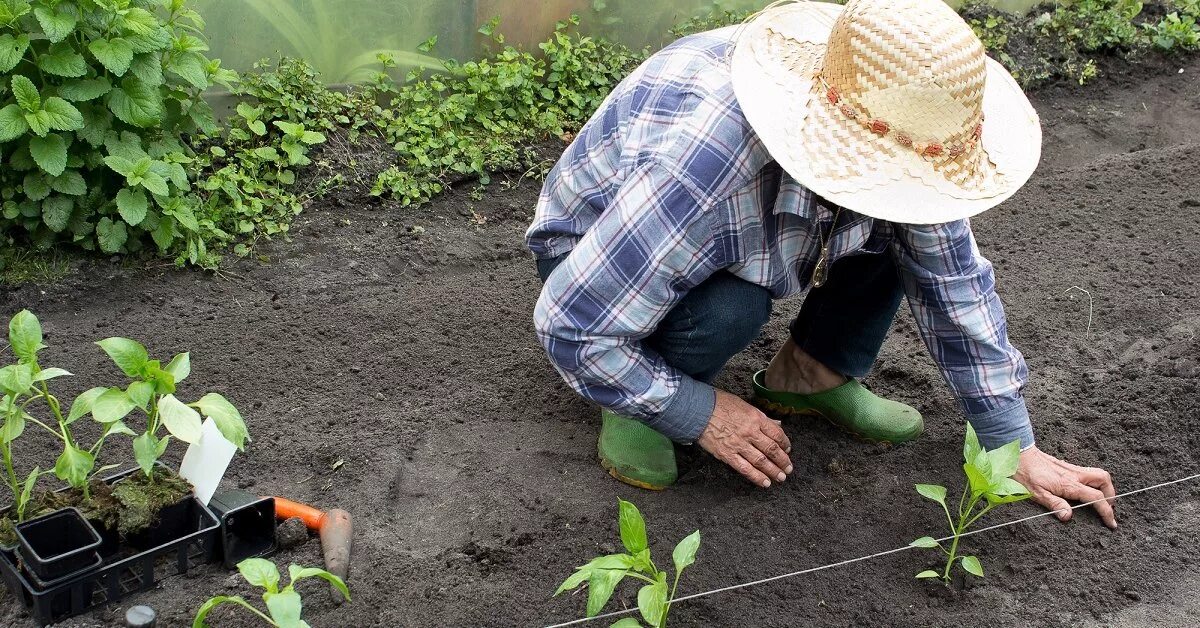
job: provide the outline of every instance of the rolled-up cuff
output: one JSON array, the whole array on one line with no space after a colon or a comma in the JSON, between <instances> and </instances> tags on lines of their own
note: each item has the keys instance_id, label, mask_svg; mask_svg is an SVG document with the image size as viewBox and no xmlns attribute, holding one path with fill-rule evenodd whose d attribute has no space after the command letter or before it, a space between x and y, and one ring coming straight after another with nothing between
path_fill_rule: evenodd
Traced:
<instances>
[{"instance_id":1,"label":"rolled-up cuff","mask_svg":"<svg viewBox=\"0 0 1200 628\"><path fill-rule=\"evenodd\" d=\"M647 425L676 442L682 444L691 444L696 441L706 428L715 407L716 392L712 386L683 375L680 379L679 387L661 414L654 418L646 421Z\"/></svg>"},{"instance_id":2,"label":"rolled-up cuff","mask_svg":"<svg viewBox=\"0 0 1200 628\"><path fill-rule=\"evenodd\" d=\"M1024 398L1000 408L978 414L967 414L967 419L973 427L982 446L989 450L1001 447L1018 439L1022 451L1034 445L1034 435L1028 410Z\"/></svg>"}]
</instances>

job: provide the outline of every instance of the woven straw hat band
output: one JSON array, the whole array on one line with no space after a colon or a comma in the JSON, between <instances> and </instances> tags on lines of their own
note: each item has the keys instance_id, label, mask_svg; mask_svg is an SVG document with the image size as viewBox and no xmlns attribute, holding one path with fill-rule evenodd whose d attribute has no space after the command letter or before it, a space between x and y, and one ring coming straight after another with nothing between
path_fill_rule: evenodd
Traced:
<instances>
[{"instance_id":1,"label":"woven straw hat band","mask_svg":"<svg viewBox=\"0 0 1200 628\"><path fill-rule=\"evenodd\" d=\"M986 52L971 28L945 3L916 0L850 0L833 27L815 88L822 90L826 98L854 121L946 167L951 162L975 161L979 156L976 150L983 123L983 98L987 74Z\"/></svg>"}]
</instances>

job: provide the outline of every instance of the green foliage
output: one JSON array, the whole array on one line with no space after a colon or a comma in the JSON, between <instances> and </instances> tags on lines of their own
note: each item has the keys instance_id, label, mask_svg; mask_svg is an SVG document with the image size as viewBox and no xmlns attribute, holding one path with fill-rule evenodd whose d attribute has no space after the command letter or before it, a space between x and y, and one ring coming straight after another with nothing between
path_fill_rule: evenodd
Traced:
<instances>
[{"instance_id":1,"label":"green foliage","mask_svg":"<svg viewBox=\"0 0 1200 628\"><path fill-rule=\"evenodd\" d=\"M209 625L205 621L212 610L223 604L232 603L247 609L269 625L279 628L308 628L308 624L302 620L302 599L294 587L301 580L314 577L325 580L340 592L346 600L350 600L350 593L345 583L337 576L319 568L305 568L295 565L289 565L289 584L283 588L279 588L281 578L278 570L272 562L259 558L249 558L238 564L239 572L248 583L264 590L262 597L268 612L264 613L239 596L216 596L206 601L198 610L192 628L204 628Z\"/></svg>"},{"instance_id":2,"label":"green foliage","mask_svg":"<svg viewBox=\"0 0 1200 628\"><path fill-rule=\"evenodd\" d=\"M1194 51L1200 48L1200 28L1197 24L1195 14L1186 14L1182 16L1177 12L1170 12L1157 24L1145 24L1143 27L1152 44L1163 51Z\"/></svg>"},{"instance_id":3,"label":"green foliage","mask_svg":"<svg viewBox=\"0 0 1200 628\"><path fill-rule=\"evenodd\" d=\"M700 532L696 531L678 543L674 549L672 557L675 569L674 583L668 591L668 572L658 570L651 559L644 519L638 509L631 503L619 499L619 525L621 541L627 552L599 557L578 568L555 592L555 596L588 583L587 617L593 617L599 614L621 581L627 577L645 582L638 592L638 607L642 617L651 628L664 628L683 570L693 564L700 545ZM641 625L633 618L625 618L613 625L629 628Z\"/></svg>"},{"instance_id":4,"label":"green foliage","mask_svg":"<svg viewBox=\"0 0 1200 628\"><path fill-rule=\"evenodd\" d=\"M964 459L963 469L968 482L959 501L956 520L952 515L946 501L947 489L939 485L918 484L914 486L920 495L939 504L945 513L952 535L952 545L947 549L938 540L928 536L913 541L910 546L921 548L939 548L948 558L942 573L927 569L918 574L916 578L940 578L949 583L953 565L959 561L966 572L979 577L985 575L977 556L958 556L960 537L978 520L997 506L1030 498L1029 490L1011 477L1017 472L1020 456L1019 440L988 452L981 446L973 428L968 425L963 453Z\"/></svg>"},{"instance_id":5,"label":"green foliage","mask_svg":"<svg viewBox=\"0 0 1200 628\"><path fill-rule=\"evenodd\" d=\"M194 217L188 170L193 154L181 138L197 131L215 128L212 111L199 94L213 83L228 83L235 75L204 55L208 48L199 36L204 22L183 0L0 0L0 150L8 161L0 172L0 240L9 246L25 239L42 250L59 241L108 254L148 250L179 255L195 264L211 261L201 244L213 236Z\"/></svg>"},{"instance_id":6,"label":"green foliage","mask_svg":"<svg viewBox=\"0 0 1200 628\"><path fill-rule=\"evenodd\" d=\"M670 35L676 38L681 38L689 35L743 23L753 15L755 11L747 10L733 10L721 7L718 3L714 3L710 10L707 14L693 17L677 24L669 30Z\"/></svg>"}]
</instances>

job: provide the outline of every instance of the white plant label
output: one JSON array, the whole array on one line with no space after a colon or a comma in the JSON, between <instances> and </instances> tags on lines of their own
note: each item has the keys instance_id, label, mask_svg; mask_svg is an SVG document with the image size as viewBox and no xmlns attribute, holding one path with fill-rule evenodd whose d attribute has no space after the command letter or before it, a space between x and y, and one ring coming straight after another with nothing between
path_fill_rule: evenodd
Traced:
<instances>
[{"instance_id":1,"label":"white plant label","mask_svg":"<svg viewBox=\"0 0 1200 628\"><path fill-rule=\"evenodd\" d=\"M206 418L202 425L200 438L187 449L181 464L179 474L193 486L197 498L206 506L218 487L236 451L236 446L222 435L211 418Z\"/></svg>"}]
</instances>

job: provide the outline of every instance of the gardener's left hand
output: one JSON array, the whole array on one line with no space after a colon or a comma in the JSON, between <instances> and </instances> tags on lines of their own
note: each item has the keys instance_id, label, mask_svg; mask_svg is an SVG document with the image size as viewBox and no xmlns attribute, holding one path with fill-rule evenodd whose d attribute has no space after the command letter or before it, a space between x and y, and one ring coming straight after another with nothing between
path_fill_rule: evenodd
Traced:
<instances>
[{"instance_id":1,"label":"gardener's left hand","mask_svg":"<svg viewBox=\"0 0 1200 628\"><path fill-rule=\"evenodd\" d=\"M1103 499L1115 497L1116 493L1110 474L1103 469L1077 466L1058 459L1038 449L1035 445L1021 453L1018 470L1013 477L1031 492L1033 500L1051 510L1060 511L1055 513L1059 520L1065 522L1070 520L1074 512L1066 500L1072 500L1085 503L1097 500L1093 505L1103 522L1110 528L1115 529L1117 525L1112 501Z\"/></svg>"}]
</instances>

